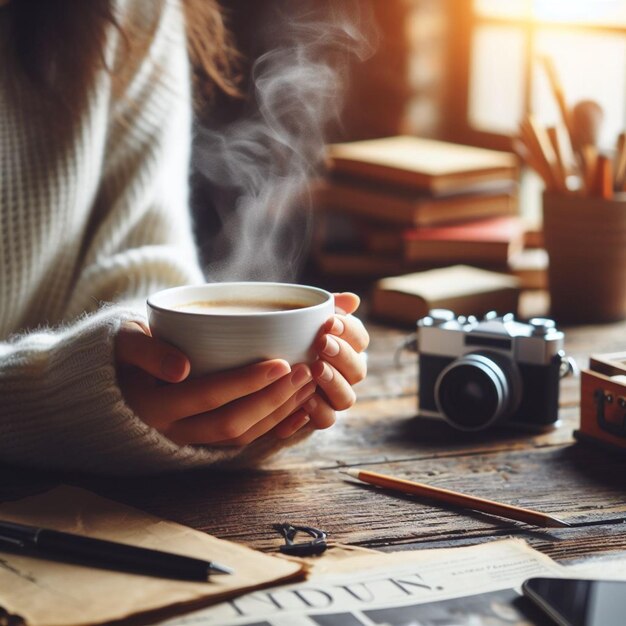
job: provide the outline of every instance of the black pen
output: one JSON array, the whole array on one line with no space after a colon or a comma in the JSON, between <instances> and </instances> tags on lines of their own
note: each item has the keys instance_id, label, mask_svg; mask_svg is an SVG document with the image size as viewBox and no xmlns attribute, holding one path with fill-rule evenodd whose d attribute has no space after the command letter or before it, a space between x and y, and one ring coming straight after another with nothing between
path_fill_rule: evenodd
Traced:
<instances>
[{"instance_id":1,"label":"black pen","mask_svg":"<svg viewBox=\"0 0 626 626\"><path fill-rule=\"evenodd\" d=\"M231 574L233 570L215 563L181 555L63 532L5 521L0 521L0 550L8 549L12 552L40 558L76 563L95 567L168 578L198 581L207 581L211 574Z\"/></svg>"}]
</instances>

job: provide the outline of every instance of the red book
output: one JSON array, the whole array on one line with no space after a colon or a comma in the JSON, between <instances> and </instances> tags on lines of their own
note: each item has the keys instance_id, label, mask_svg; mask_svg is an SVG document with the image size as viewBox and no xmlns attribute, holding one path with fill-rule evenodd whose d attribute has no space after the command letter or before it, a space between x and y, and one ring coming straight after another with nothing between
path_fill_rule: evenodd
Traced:
<instances>
[{"instance_id":1,"label":"red book","mask_svg":"<svg viewBox=\"0 0 626 626\"><path fill-rule=\"evenodd\" d=\"M522 221L516 217L497 217L458 224L407 230L402 233L404 257L407 261L429 263L473 263L493 265L506 265L511 257L522 251L524 243L524 229Z\"/></svg>"}]
</instances>

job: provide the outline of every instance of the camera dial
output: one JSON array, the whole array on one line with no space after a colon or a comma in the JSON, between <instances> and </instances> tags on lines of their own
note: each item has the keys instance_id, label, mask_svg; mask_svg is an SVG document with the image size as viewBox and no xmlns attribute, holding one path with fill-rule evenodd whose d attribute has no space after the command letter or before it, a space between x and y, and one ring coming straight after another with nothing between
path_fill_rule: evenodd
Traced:
<instances>
[{"instance_id":1,"label":"camera dial","mask_svg":"<svg viewBox=\"0 0 626 626\"><path fill-rule=\"evenodd\" d=\"M437 408L442 417L457 429L468 431L479 431L512 415L518 409L522 395L522 379L517 364L505 355L491 352L474 352L463 355L452 362L441 371L435 383L434 395Z\"/></svg>"},{"instance_id":2,"label":"camera dial","mask_svg":"<svg viewBox=\"0 0 626 626\"><path fill-rule=\"evenodd\" d=\"M555 331L556 327L555 323L552 319L544 318L533 318L529 320L529 324L532 328L532 336L545 336Z\"/></svg>"}]
</instances>

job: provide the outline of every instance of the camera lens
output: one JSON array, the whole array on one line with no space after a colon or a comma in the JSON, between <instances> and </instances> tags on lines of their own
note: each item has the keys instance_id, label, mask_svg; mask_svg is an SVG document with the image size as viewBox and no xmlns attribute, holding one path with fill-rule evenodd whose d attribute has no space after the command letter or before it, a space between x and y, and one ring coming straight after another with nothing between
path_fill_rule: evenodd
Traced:
<instances>
[{"instance_id":1,"label":"camera lens","mask_svg":"<svg viewBox=\"0 0 626 626\"><path fill-rule=\"evenodd\" d=\"M440 373L435 386L435 401L440 412L449 423L459 429L470 431L483 429L500 419L509 415L516 409L520 398L520 387L517 373L512 362L505 364L501 357L492 357L482 354L468 354L454 361Z\"/></svg>"}]
</instances>

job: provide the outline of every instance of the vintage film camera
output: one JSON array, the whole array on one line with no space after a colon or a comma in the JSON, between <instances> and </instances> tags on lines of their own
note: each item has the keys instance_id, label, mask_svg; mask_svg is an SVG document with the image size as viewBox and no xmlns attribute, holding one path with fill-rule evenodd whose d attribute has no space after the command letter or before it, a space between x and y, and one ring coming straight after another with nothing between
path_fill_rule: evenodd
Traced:
<instances>
[{"instance_id":1,"label":"vintage film camera","mask_svg":"<svg viewBox=\"0 0 626 626\"><path fill-rule=\"evenodd\" d=\"M554 321L543 318L534 318L527 324L516 321L511 313L500 317L491 312L480 321L473 317L456 317L452 311L439 309L418 321L417 346L419 365L419 415L427 417L443 419L456 428L465 431L478 431L497 424L503 424L539 431L552 429L558 422L559 381L562 377L573 371L574 364L563 352L564 334L555 327Z\"/></svg>"},{"instance_id":2,"label":"vintage film camera","mask_svg":"<svg viewBox=\"0 0 626 626\"><path fill-rule=\"evenodd\" d=\"M580 429L575 432L576 438L582 441L588 441L600 444L626 452L626 352L595 355L590 356L589 370L583 370L581 376L581 418Z\"/></svg>"}]
</instances>

